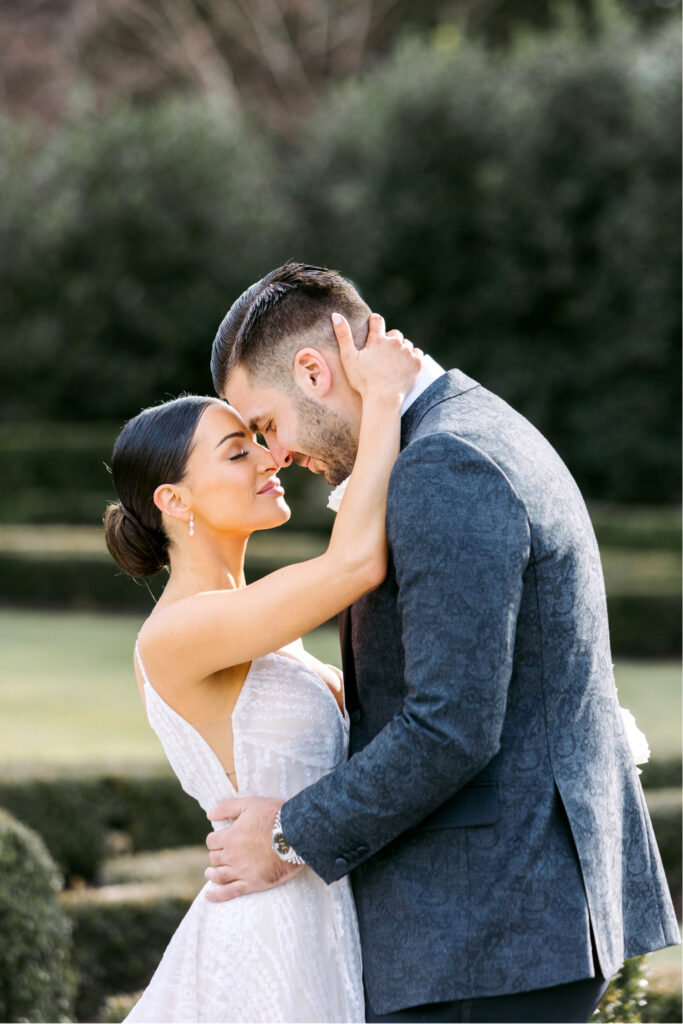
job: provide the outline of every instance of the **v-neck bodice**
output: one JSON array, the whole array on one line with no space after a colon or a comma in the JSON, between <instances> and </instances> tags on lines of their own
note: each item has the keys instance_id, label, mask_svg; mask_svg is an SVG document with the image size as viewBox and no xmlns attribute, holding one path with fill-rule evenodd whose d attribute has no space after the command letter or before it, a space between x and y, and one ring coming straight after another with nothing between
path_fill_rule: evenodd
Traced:
<instances>
[{"instance_id":1,"label":"v-neck bodice","mask_svg":"<svg viewBox=\"0 0 683 1024\"><path fill-rule=\"evenodd\" d=\"M340 714L335 698L324 680L314 671L290 656L269 654L255 659L251 665L232 714L233 748L236 785L240 795L260 795L287 799L330 771L346 758L348 743L348 720ZM218 756L205 737L162 698L147 674L137 647L136 658L143 678L148 718L183 789L206 811L237 792ZM214 821L214 827L222 827L224 823Z\"/></svg>"},{"instance_id":2,"label":"v-neck bodice","mask_svg":"<svg viewBox=\"0 0 683 1024\"><path fill-rule=\"evenodd\" d=\"M207 1022L344 1022L364 1020L361 958L357 924L349 879L345 877L329 885L306 866L282 886L219 903L205 899L214 882L207 882L178 927L147 989L128 1016L128 1024ZM270 654L253 660L232 714L235 765L240 795L274 796L285 800L328 773L347 757L348 728L330 688L316 672L288 655ZM236 794L215 751L203 736L162 698L149 677L136 648L136 659L142 676L148 717L184 790L207 811ZM229 823L214 822L215 829Z\"/></svg>"}]
</instances>

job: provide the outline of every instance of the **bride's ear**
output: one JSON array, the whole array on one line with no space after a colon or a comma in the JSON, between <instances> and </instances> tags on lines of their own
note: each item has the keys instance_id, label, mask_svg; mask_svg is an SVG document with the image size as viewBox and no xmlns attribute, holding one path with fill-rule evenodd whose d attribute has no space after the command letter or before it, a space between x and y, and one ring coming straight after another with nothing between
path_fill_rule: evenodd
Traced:
<instances>
[{"instance_id":1,"label":"bride's ear","mask_svg":"<svg viewBox=\"0 0 683 1024\"><path fill-rule=\"evenodd\" d=\"M327 396L332 386L332 370L324 356L319 350L312 348L303 348L298 351L294 358L294 379L299 388L310 397L322 398Z\"/></svg>"},{"instance_id":2,"label":"bride's ear","mask_svg":"<svg viewBox=\"0 0 683 1024\"><path fill-rule=\"evenodd\" d=\"M154 505L164 514L185 522L189 521L190 513L190 509L184 501L179 493L173 485L164 484L156 488L153 497Z\"/></svg>"}]
</instances>

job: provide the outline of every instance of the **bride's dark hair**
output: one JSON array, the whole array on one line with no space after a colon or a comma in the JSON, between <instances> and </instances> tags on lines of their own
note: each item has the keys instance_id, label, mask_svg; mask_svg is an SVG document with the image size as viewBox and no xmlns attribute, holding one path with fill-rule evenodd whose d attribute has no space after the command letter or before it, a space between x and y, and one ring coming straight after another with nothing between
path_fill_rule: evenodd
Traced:
<instances>
[{"instance_id":1,"label":"bride's dark hair","mask_svg":"<svg viewBox=\"0 0 683 1024\"><path fill-rule=\"evenodd\" d=\"M162 484L174 484L182 481L193 445L194 434L202 414L211 404L225 405L218 399L207 396L185 395L157 406L149 407L126 423L115 442L111 460L111 472L119 501L109 505L104 516L104 527L107 546L113 558L126 573L137 578L153 575L169 563L169 540L162 524L162 515L152 499L155 489Z\"/></svg>"}]
</instances>

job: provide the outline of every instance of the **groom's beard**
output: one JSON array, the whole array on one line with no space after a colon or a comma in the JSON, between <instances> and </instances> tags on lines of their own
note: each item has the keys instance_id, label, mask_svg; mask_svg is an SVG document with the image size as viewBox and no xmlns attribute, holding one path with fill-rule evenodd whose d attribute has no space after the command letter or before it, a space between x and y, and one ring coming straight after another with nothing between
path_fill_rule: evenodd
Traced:
<instances>
[{"instance_id":1,"label":"groom's beard","mask_svg":"<svg viewBox=\"0 0 683 1024\"><path fill-rule=\"evenodd\" d=\"M327 483L335 487L350 475L355 461L358 443L358 430L352 423L335 412L302 394L296 389L294 395L298 421L297 430L299 444L311 458L324 464L323 476Z\"/></svg>"}]
</instances>

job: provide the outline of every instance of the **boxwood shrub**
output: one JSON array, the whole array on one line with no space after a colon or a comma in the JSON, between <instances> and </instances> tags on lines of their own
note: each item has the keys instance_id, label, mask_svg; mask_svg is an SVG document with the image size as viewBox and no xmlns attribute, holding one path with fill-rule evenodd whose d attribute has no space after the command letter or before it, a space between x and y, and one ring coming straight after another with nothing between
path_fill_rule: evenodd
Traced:
<instances>
[{"instance_id":1,"label":"boxwood shrub","mask_svg":"<svg viewBox=\"0 0 683 1024\"><path fill-rule=\"evenodd\" d=\"M0 809L0 936L0 1020L33 1022L70 1020L74 991L74 976L71 966L71 925L57 899L62 880L40 836Z\"/></svg>"},{"instance_id":2,"label":"boxwood shrub","mask_svg":"<svg viewBox=\"0 0 683 1024\"><path fill-rule=\"evenodd\" d=\"M655 759L644 766L641 781L646 792L656 789L680 789L683 779L683 765L680 757L671 757Z\"/></svg>"},{"instance_id":3,"label":"boxwood shrub","mask_svg":"<svg viewBox=\"0 0 683 1024\"><path fill-rule=\"evenodd\" d=\"M185 912L192 897L172 890L164 894L159 886L126 886L67 894L65 902L74 925L75 945L74 959L78 969L80 982L76 1004L78 1020L121 1021L135 1001L135 996L119 993L138 993L149 981L174 931ZM642 1020L675 1020L679 1018L648 1014L648 988L643 971L648 958L638 957L626 962L611 982L605 997L592 1020L596 1022L636 1022ZM652 999L653 1012L663 1003L667 1008L676 1005L676 992L660 993L654 991Z\"/></svg>"},{"instance_id":4,"label":"boxwood shrub","mask_svg":"<svg viewBox=\"0 0 683 1024\"><path fill-rule=\"evenodd\" d=\"M95 878L98 865L104 856L107 831L106 807L99 791L99 781L95 778L72 778L67 775L57 778L40 778L17 781L0 781L0 805L24 823L38 832L50 853L69 882L78 877L90 881Z\"/></svg>"},{"instance_id":5,"label":"boxwood shrub","mask_svg":"<svg viewBox=\"0 0 683 1024\"><path fill-rule=\"evenodd\" d=\"M112 830L125 833L128 847L133 851L162 850L204 843L209 827L207 820L194 801L183 792L174 776L166 769L146 769L96 774L42 774L35 776L0 779L0 805L38 832L68 880L79 878L92 882L97 880L100 867L108 852L108 838ZM669 761L654 761L646 766L643 776L648 804L671 890L677 902L681 897L681 788L681 761L676 758Z\"/></svg>"},{"instance_id":6,"label":"boxwood shrub","mask_svg":"<svg viewBox=\"0 0 683 1024\"><path fill-rule=\"evenodd\" d=\"M73 925L73 961L78 977L78 986L75 1004L77 1020L94 1021L107 998L117 993L138 991L147 985L171 937L188 908L191 898L189 894L163 893L154 885L108 887L92 890L77 890L63 895L63 904Z\"/></svg>"},{"instance_id":7,"label":"boxwood shrub","mask_svg":"<svg viewBox=\"0 0 683 1024\"><path fill-rule=\"evenodd\" d=\"M69 881L81 879L91 883L97 880L98 870L107 852L107 842L111 829L128 833L131 847L136 850L169 848L203 842L210 827L206 818L195 802L184 793L175 777L166 769L152 770L148 768L144 770L101 774L75 773L50 775L44 772L34 777L0 779L0 805L40 833L50 852Z\"/></svg>"},{"instance_id":8,"label":"boxwood shrub","mask_svg":"<svg viewBox=\"0 0 683 1024\"><path fill-rule=\"evenodd\" d=\"M664 594L608 594L608 613L612 651L616 656L640 658L678 657L681 650L681 594Z\"/></svg>"},{"instance_id":9,"label":"boxwood shrub","mask_svg":"<svg viewBox=\"0 0 683 1024\"><path fill-rule=\"evenodd\" d=\"M96 1018L98 1024L120 1024L130 1012L141 994L141 992L130 994L118 994L107 997Z\"/></svg>"}]
</instances>

